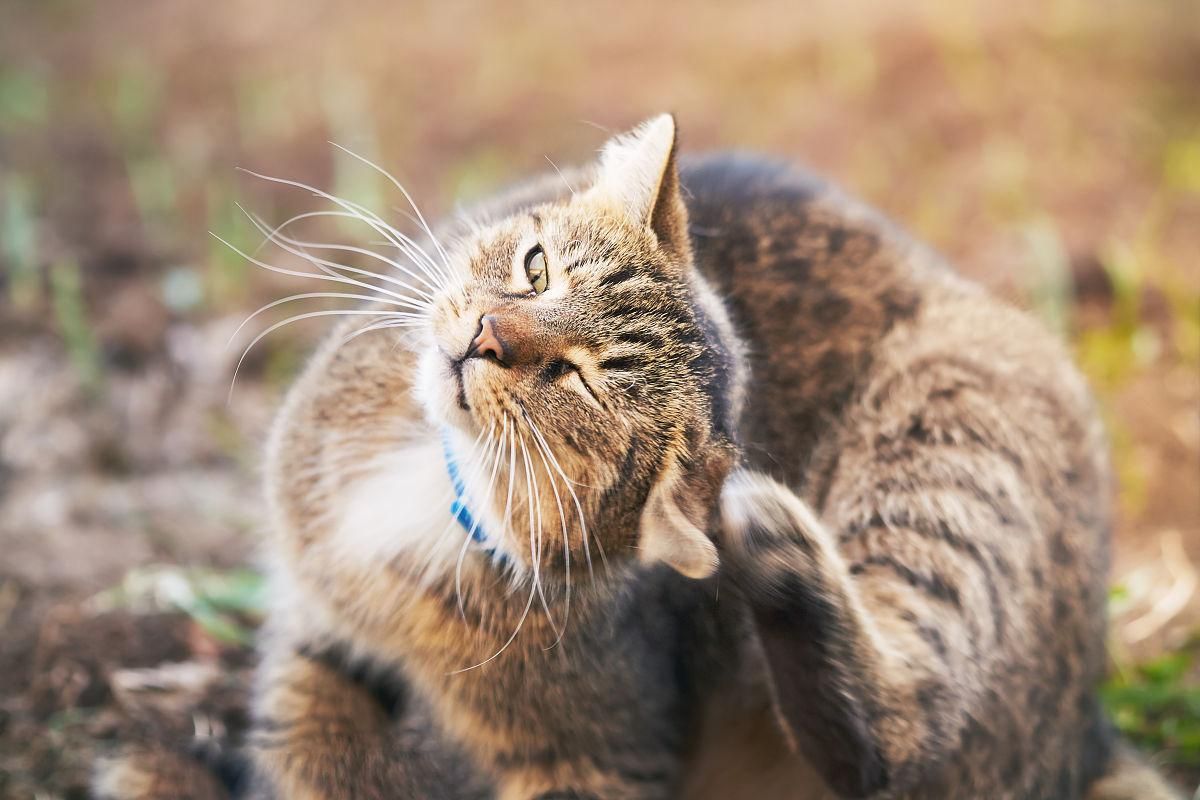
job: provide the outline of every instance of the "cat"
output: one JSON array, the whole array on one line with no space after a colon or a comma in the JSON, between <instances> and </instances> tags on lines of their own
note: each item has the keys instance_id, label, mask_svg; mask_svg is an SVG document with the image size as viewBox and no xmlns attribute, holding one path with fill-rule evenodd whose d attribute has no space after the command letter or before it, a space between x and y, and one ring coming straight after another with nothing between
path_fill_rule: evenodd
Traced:
<instances>
[{"instance_id":1,"label":"cat","mask_svg":"<svg viewBox=\"0 0 1200 800\"><path fill-rule=\"evenodd\" d=\"M262 637L248 795L293 798L939 798L1173 798L1173 790L1114 739L1095 693L1105 668L1106 592L1111 522L1104 436L1087 389L1060 344L1028 316L997 301L864 206L789 165L742 154L679 158L674 117L662 115L608 141L593 168L558 173L501 196L419 244L359 210L408 260L383 286L382 301L339 325L293 387L274 427L267 455L272 606ZM136 797L137 761L125 760L100 776L100 795Z\"/></svg>"}]
</instances>

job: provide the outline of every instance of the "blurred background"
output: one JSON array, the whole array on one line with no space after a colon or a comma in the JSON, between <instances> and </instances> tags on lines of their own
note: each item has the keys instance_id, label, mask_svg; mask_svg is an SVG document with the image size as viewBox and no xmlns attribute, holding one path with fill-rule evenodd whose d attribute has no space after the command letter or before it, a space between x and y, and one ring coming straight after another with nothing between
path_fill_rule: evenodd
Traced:
<instances>
[{"instance_id":1,"label":"blurred background","mask_svg":"<svg viewBox=\"0 0 1200 800\"><path fill-rule=\"evenodd\" d=\"M254 347L229 398L232 368L248 339L288 312L273 308L227 344L242 319L266 301L323 287L258 269L209 234L250 252L262 241L236 203L274 223L323 205L311 193L267 183L234 170L239 166L309 183L360 202L401 224L402 199L380 176L327 145L331 139L377 161L399 177L432 218L516 178L589 159L606 136L662 109L677 112L685 150L744 147L806 163L887 212L984 284L1037 314L1069 341L1104 406L1117 470L1119 524L1112 587L1112 677L1104 693L1121 729L1193 787L1200 770L1200 419L1200 7L1192 0L1057 0L1053 2L911 2L856 8L842 2L645 3L641 4L294 2L276 0L108 1L0 0L0 626L0 797L80 797L92 756L125 736L238 733L244 723L244 681L262 588L252 565L263 518L256 469L272 410L324 325L321 319L282 328ZM334 225L325 237L365 245L370 232Z\"/></svg>"}]
</instances>

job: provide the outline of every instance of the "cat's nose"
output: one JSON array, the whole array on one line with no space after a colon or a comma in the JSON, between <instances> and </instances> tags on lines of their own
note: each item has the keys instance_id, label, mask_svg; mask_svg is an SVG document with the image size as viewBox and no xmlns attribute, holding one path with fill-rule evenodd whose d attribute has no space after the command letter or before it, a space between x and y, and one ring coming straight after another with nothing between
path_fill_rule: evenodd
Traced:
<instances>
[{"instance_id":1,"label":"cat's nose","mask_svg":"<svg viewBox=\"0 0 1200 800\"><path fill-rule=\"evenodd\" d=\"M484 315L480 321L480 330L472 341L465 357L469 358L478 357L482 358L489 356L502 363L506 363L506 351L503 341L498 334L495 317L491 315Z\"/></svg>"}]
</instances>

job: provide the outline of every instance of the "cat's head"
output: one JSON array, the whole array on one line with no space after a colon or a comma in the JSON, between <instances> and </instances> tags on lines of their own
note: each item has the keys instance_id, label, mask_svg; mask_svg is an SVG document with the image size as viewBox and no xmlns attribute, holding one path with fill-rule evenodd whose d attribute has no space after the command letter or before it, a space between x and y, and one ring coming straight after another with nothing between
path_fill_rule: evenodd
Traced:
<instances>
[{"instance_id":1,"label":"cat's head","mask_svg":"<svg viewBox=\"0 0 1200 800\"><path fill-rule=\"evenodd\" d=\"M524 206L499 220L480 225L446 248L453 277L432 306L432 338L423 352L418 387L427 414L448 432L455 466L466 484L465 501L494 544L521 564L537 561L544 572L560 573L568 560L579 570L586 559L662 561L691 576L711 575L718 557L706 533L720 487L734 459L733 432L738 379L733 339L724 310L695 271L677 168L675 119L663 114L608 142L587 181L554 201Z\"/></svg>"}]
</instances>

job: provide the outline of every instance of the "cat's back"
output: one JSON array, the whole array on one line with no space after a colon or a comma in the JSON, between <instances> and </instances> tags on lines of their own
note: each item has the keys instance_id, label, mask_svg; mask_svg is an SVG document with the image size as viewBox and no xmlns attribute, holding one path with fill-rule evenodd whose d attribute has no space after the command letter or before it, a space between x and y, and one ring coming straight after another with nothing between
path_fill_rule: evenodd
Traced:
<instances>
[{"instance_id":1,"label":"cat's back","mask_svg":"<svg viewBox=\"0 0 1200 800\"><path fill-rule=\"evenodd\" d=\"M869 208L785 163L747 156L714 156L683 163L682 176L697 264L724 301L747 350L749 380L738 428L748 463L786 482L814 506L855 574L888 568L915 585L956 599L957 613L979 627L974 641L950 642L950 648L979 649L975 672L958 676L955 690L982 698L979 718L996 722L965 728L955 766L915 796L1073 796L1103 767L1106 735L1093 690L1103 670L1104 610L1109 538L1108 475L1104 439L1089 393L1061 344L1030 316L987 294ZM890 584L877 595L863 589L866 606L897 603ZM913 619L933 630L939 621Z\"/></svg>"},{"instance_id":2,"label":"cat's back","mask_svg":"<svg viewBox=\"0 0 1200 800\"><path fill-rule=\"evenodd\" d=\"M871 209L850 199L821 180L786 162L747 154L718 154L682 161L681 170L697 266L724 299L737 330L747 346L752 388L740 430L751 461L764 456L764 449L798 455L810 452L829 418L838 414L870 367L882 341L895 326L913 320L936 295L962 291L965 284ZM795 487L802 483L806 464L795 458L771 470Z\"/></svg>"},{"instance_id":3,"label":"cat's back","mask_svg":"<svg viewBox=\"0 0 1200 800\"><path fill-rule=\"evenodd\" d=\"M1089 392L1061 343L1034 319L963 278L934 253L870 207L786 161L747 154L717 154L682 160L681 171L697 265L725 302L748 351L751 385L740 431L748 458L764 467L796 488L818 468L807 459L851 408L867 394L873 382L897 372L918 371L934 361L958 360L994 374L988 379L999 400L1000 384L1018 381L1031 394L1053 402L1061 419L1075 421L1080 436L1057 444L1099 454L1103 447Z\"/></svg>"}]
</instances>

